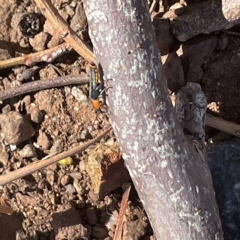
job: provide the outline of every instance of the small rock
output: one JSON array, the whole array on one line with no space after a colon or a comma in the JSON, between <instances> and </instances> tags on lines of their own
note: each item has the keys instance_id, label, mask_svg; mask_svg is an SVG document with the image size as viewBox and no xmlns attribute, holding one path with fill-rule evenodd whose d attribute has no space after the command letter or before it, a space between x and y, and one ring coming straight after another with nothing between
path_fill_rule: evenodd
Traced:
<instances>
[{"instance_id":1,"label":"small rock","mask_svg":"<svg viewBox=\"0 0 240 240\"><path fill-rule=\"evenodd\" d=\"M2 109L2 113L7 113L11 111L11 106L9 104L5 105Z\"/></svg>"},{"instance_id":2,"label":"small rock","mask_svg":"<svg viewBox=\"0 0 240 240\"><path fill-rule=\"evenodd\" d=\"M72 184L69 184L65 186L66 190L66 192L70 193L68 194L70 195L74 195L72 194L76 193L76 190Z\"/></svg>"},{"instance_id":3,"label":"small rock","mask_svg":"<svg viewBox=\"0 0 240 240\"><path fill-rule=\"evenodd\" d=\"M94 225L98 222L98 218L97 211L95 208L88 208L87 210L86 208L86 213L87 221L89 225Z\"/></svg>"},{"instance_id":4,"label":"small rock","mask_svg":"<svg viewBox=\"0 0 240 240\"><path fill-rule=\"evenodd\" d=\"M78 33L79 32L86 30L87 26L87 20L83 6L83 4L82 2L78 2L78 4L75 11L75 14L72 19L70 25L73 30L74 31Z\"/></svg>"},{"instance_id":5,"label":"small rock","mask_svg":"<svg viewBox=\"0 0 240 240\"><path fill-rule=\"evenodd\" d=\"M208 37L202 36L201 38L195 39L192 40L187 43L182 44L178 50L177 53L181 60L181 63L184 71L185 81L188 82L198 82L198 74L201 67L205 59L211 55L215 49L217 45L217 37L215 36Z\"/></svg>"},{"instance_id":6,"label":"small rock","mask_svg":"<svg viewBox=\"0 0 240 240\"><path fill-rule=\"evenodd\" d=\"M3 144L1 142L0 147L0 163L5 166L8 162L9 158L9 155L5 148Z\"/></svg>"},{"instance_id":7,"label":"small rock","mask_svg":"<svg viewBox=\"0 0 240 240\"><path fill-rule=\"evenodd\" d=\"M4 86L5 90L12 88L11 87L11 83L8 79L7 77L6 77L2 79L2 82Z\"/></svg>"},{"instance_id":8,"label":"small rock","mask_svg":"<svg viewBox=\"0 0 240 240\"><path fill-rule=\"evenodd\" d=\"M65 186L71 183L72 183L72 178L68 175L64 175L62 176L60 181L63 186Z\"/></svg>"},{"instance_id":9,"label":"small rock","mask_svg":"<svg viewBox=\"0 0 240 240\"><path fill-rule=\"evenodd\" d=\"M83 93L84 92L76 87L73 87L71 93L75 98L76 100L81 101L85 101L87 100L87 96Z\"/></svg>"},{"instance_id":10,"label":"small rock","mask_svg":"<svg viewBox=\"0 0 240 240\"><path fill-rule=\"evenodd\" d=\"M52 48L58 45L63 42L62 37L60 35L56 34L54 34L51 39L48 43L47 46L48 48Z\"/></svg>"},{"instance_id":11,"label":"small rock","mask_svg":"<svg viewBox=\"0 0 240 240\"><path fill-rule=\"evenodd\" d=\"M53 185L56 179L55 180L55 175L54 171L50 170L47 170L46 178L47 182L49 182L50 185Z\"/></svg>"},{"instance_id":12,"label":"small rock","mask_svg":"<svg viewBox=\"0 0 240 240\"><path fill-rule=\"evenodd\" d=\"M83 160L82 160L79 162L79 166L80 172L86 171L86 162Z\"/></svg>"},{"instance_id":13,"label":"small rock","mask_svg":"<svg viewBox=\"0 0 240 240\"><path fill-rule=\"evenodd\" d=\"M46 20L43 27L43 32L45 32L53 36L55 34L55 30L52 25L48 20Z\"/></svg>"},{"instance_id":14,"label":"small rock","mask_svg":"<svg viewBox=\"0 0 240 240\"><path fill-rule=\"evenodd\" d=\"M34 129L27 120L26 117L17 112L12 111L4 114L0 114L0 123L2 130L3 135L4 133L5 140L7 144L16 145L24 141L29 139L35 134L35 130Z\"/></svg>"},{"instance_id":15,"label":"small rock","mask_svg":"<svg viewBox=\"0 0 240 240\"><path fill-rule=\"evenodd\" d=\"M183 68L181 64L181 61L177 54L174 52L171 53L160 58L162 59L164 73L166 78L168 87L172 92L176 92L187 83L185 83Z\"/></svg>"},{"instance_id":16,"label":"small rock","mask_svg":"<svg viewBox=\"0 0 240 240\"><path fill-rule=\"evenodd\" d=\"M27 146L26 144L22 150L21 149L19 153L22 158L26 158L35 157L37 156L35 148L32 144L27 144Z\"/></svg>"},{"instance_id":17,"label":"small rock","mask_svg":"<svg viewBox=\"0 0 240 240\"><path fill-rule=\"evenodd\" d=\"M46 79L58 77L58 73L56 72L56 68L53 67L53 65L49 64L47 67L43 68L39 71L39 75L41 79ZM45 100L44 101L48 100L47 101L50 99L52 99L52 96L50 96ZM40 106L39 108L41 109Z\"/></svg>"},{"instance_id":18,"label":"small rock","mask_svg":"<svg viewBox=\"0 0 240 240\"><path fill-rule=\"evenodd\" d=\"M185 8L185 12L179 16L177 16L174 20L170 22L172 30L175 35L179 41L183 42L191 38L200 34L208 34L219 30L232 28L235 25L239 24L240 20L237 14L232 14L233 16L237 16L239 20L231 21L227 20L223 14L223 10L228 11L230 7L223 7L223 3L227 1L208 0L210 1L195 1L195 3L189 5ZM240 10L235 7L237 11ZM176 12L178 10L173 10Z\"/></svg>"},{"instance_id":19,"label":"small rock","mask_svg":"<svg viewBox=\"0 0 240 240\"><path fill-rule=\"evenodd\" d=\"M40 129L39 131L39 135L37 139L37 144L43 148L45 150L49 149L50 145L51 145L50 141L45 133Z\"/></svg>"},{"instance_id":20,"label":"small rock","mask_svg":"<svg viewBox=\"0 0 240 240\"><path fill-rule=\"evenodd\" d=\"M9 145L10 147L10 151L12 152L16 150L17 148L17 146L15 145Z\"/></svg>"},{"instance_id":21,"label":"small rock","mask_svg":"<svg viewBox=\"0 0 240 240\"><path fill-rule=\"evenodd\" d=\"M240 2L237 0L223 0L222 3L222 10L223 16L230 22L236 23L239 19L239 11L240 5L239 7Z\"/></svg>"},{"instance_id":22,"label":"small rock","mask_svg":"<svg viewBox=\"0 0 240 240\"><path fill-rule=\"evenodd\" d=\"M76 204L78 209L83 209L85 206L85 202L82 200L76 200Z\"/></svg>"},{"instance_id":23,"label":"small rock","mask_svg":"<svg viewBox=\"0 0 240 240\"><path fill-rule=\"evenodd\" d=\"M176 44L177 42L176 38L175 38L170 29L170 25L169 20L157 18L154 18L153 22L154 28L155 33L158 45L158 47L161 53L161 55L165 55L171 52Z\"/></svg>"},{"instance_id":24,"label":"small rock","mask_svg":"<svg viewBox=\"0 0 240 240\"><path fill-rule=\"evenodd\" d=\"M19 42L19 46L21 46L23 48L29 48L29 42L28 38L22 37L20 41Z\"/></svg>"},{"instance_id":25,"label":"small rock","mask_svg":"<svg viewBox=\"0 0 240 240\"><path fill-rule=\"evenodd\" d=\"M86 138L87 132L88 131L85 130L81 131L80 135L80 139L84 140Z\"/></svg>"},{"instance_id":26,"label":"small rock","mask_svg":"<svg viewBox=\"0 0 240 240\"><path fill-rule=\"evenodd\" d=\"M88 230L81 224L72 224L72 225L68 223L68 221L67 219L67 225L64 220L65 226L60 228L59 229L55 237L55 240L70 239L77 239L86 240L90 239L89 236ZM65 227L66 226L68 227Z\"/></svg>"},{"instance_id":27,"label":"small rock","mask_svg":"<svg viewBox=\"0 0 240 240\"><path fill-rule=\"evenodd\" d=\"M37 107L33 107L30 114L31 118L32 121L36 123L40 123L41 122L43 118L43 114L41 110Z\"/></svg>"},{"instance_id":28,"label":"small rock","mask_svg":"<svg viewBox=\"0 0 240 240\"><path fill-rule=\"evenodd\" d=\"M93 126L88 126L88 131L91 132L95 129L94 128Z\"/></svg>"},{"instance_id":29,"label":"small rock","mask_svg":"<svg viewBox=\"0 0 240 240\"><path fill-rule=\"evenodd\" d=\"M15 75L22 73L26 68L26 66L17 66L13 68L12 71L13 71Z\"/></svg>"},{"instance_id":30,"label":"small rock","mask_svg":"<svg viewBox=\"0 0 240 240\"><path fill-rule=\"evenodd\" d=\"M63 150L63 143L62 139L57 139L59 140L56 140L50 150L50 154L57 153L61 153Z\"/></svg>"},{"instance_id":31,"label":"small rock","mask_svg":"<svg viewBox=\"0 0 240 240\"><path fill-rule=\"evenodd\" d=\"M33 66L33 67L25 69L24 71L23 69L23 72L16 75L16 80L20 82L24 82L22 81L30 79L34 77L34 73L40 68L37 66Z\"/></svg>"},{"instance_id":32,"label":"small rock","mask_svg":"<svg viewBox=\"0 0 240 240\"><path fill-rule=\"evenodd\" d=\"M30 95L26 95L22 100L23 103L24 101L25 106L29 106L31 103L31 96Z\"/></svg>"},{"instance_id":33,"label":"small rock","mask_svg":"<svg viewBox=\"0 0 240 240\"><path fill-rule=\"evenodd\" d=\"M90 190L88 194L89 200L92 202L97 202L99 199L99 195L93 192L95 191L91 190Z\"/></svg>"},{"instance_id":34,"label":"small rock","mask_svg":"<svg viewBox=\"0 0 240 240\"><path fill-rule=\"evenodd\" d=\"M29 41L31 46L37 51L41 51L45 50L46 46L45 48L48 38L49 35L48 34L44 32L40 32L40 33L34 36L34 38L30 38Z\"/></svg>"},{"instance_id":35,"label":"small rock","mask_svg":"<svg viewBox=\"0 0 240 240\"><path fill-rule=\"evenodd\" d=\"M80 180L82 179L82 174L79 172L73 172L69 174L72 178Z\"/></svg>"},{"instance_id":36,"label":"small rock","mask_svg":"<svg viewBox=\"0 0 240 240\"><path fill-rule=\"evenodd\" d=\"M66 8L66 12L71 18L75 13L72 7L68 5L66 5L65 10Z\"/></svg>"},{"instance_id":37,"label":"small rock","mask_svg":"<svg viewBox=\"0 0 240 240\"><path fill-rule=\"evenodd\" d=\"M108 237L108 232L105 228L97 226L95 226L92 228L92 232L91 236L98 239L103 239L107 237Z\"/></svg>"}]
</instances>

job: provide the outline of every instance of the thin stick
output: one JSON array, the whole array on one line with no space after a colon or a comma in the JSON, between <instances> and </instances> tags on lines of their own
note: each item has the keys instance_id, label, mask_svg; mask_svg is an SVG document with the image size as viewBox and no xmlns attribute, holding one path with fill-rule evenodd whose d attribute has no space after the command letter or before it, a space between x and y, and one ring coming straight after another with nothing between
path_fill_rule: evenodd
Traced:
<instances>
[{"instance_id":1,"label":"thin stick","mask_svg":"<svg viewBox=\"0 0 240 240\"><path fill-rule=\"evenodd\" d=\"M205 120L205 124L209 126L220 130L236 136L239 137L240 137L240 125L233 123L229 121L224 120L224 119L207 114L206 115Z\"/></svg>"},{"instance_id":2,"label":"thin stick","mask_svg":"<svg viewBox=\"0 0 240 240\"><path fill-rule=\"evenodd\" d=\"M63 43L50 49L45 50L43 51L30 54L19 57L8 59L9 60L0 61L0 69L14 66L23 64L28 66L33 64L36 63L44 61L47 62L51 62L58 57L67 51L70 51L72 48L67 43Z\"/></svg>"},{"instance_id":3,"label":"thin stick","mask_svg":"<svg viewBox=\"0 0 240 240\"><path fill-rule=\"evenodd\" d=\"M94 62L95 64L95 57L90 47L79 38L78 36L70 27L65 21L54 7L51 2L50 0L35 0L36 3L38 7L42 13L60 35L69 45L73 47L73 49L77 52L89 62Z\"/></svg>"},{"instance_id":4,"label":"thin stick","mask_svg":"<svg viewBox=\"0 0 240 240\"><path fill-rule=\"evenodd\" d=\"M159 1L160 0L153 0L152 4L149 11L151 16L151 14L152 14L156 6Z\"/></svg>"},{"instance_id":5,"label":"thin stick","mask_svg":"<svg viewBox=\"0 0 240 240\"><path fill-rule=\"evenodd\" d=\"M44 80L40 80L29 82L8 90L1 91L0 94L0 101L1 101L14 97L31 92L51 88L69 85L78 84L85 84L89 82L89 80L87 74L83 74L71 76L63 76L52 79Z\"/></svg>"},{"instance_id":6,"label":"thin stick","mask_svg":"<svg viewBox=\"0 0 240 240\"><path fill-rule=\"evenodd\" d=\"M127 207L129 196L129 195L131 188L131 184L129 183L124 183L122 187L124 192L122 198L122 200L120 208L118 220L116 229L115 233L114 240L121 240L122 238L122 231L124 219L124 217Z\"/></svg>"},{"instance_id":7,"label":"thin stick","mask_svg":"<svg viewBox=\"0 0 240 240\"><path fill-rule=\"evenodd\" d=\"M88 142L69 150L55 156L51 158L44 160L40 160L31 164L27 166L0 176L0 186L1 186L10 182L28 175L33 173L34 172L44 168L61 160L65 158L86 150L88 147L96 143L109 132L112 128L110 127L105 131L101 134L92 140Z\"/></svg>"}]
</instances>

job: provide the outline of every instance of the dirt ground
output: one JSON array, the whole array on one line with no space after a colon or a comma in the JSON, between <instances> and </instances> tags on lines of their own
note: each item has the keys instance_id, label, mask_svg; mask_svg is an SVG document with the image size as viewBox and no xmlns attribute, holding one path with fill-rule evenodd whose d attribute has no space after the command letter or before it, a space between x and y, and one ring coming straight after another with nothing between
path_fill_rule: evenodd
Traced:
<instances>
[{"instance_id":1,"label":"dirt ground","mask_svg":"<svg viewBox=\"0 0 240 240\"><path fill-rule=\"evenodd\" d=\"M89 157L97 149L103 151L106 142L115 147L116 141L112 132L105 137L101 143L96 145L91 154L91 149L75 155L70 160L71 164L54 164L44 169L0 187L1 199L13 209L12 216L0 212L0 239L48 239L113 239L117 222L118 214L123 192L120 184L100 197L94 192L93 179L88 169ZM30 164L49 155L65 151L96 137L105 130L108 125L107 107L103 105L101 113L96 112L89 99L89 84L83 84L36 91L2 101L0 119L1 130L0 139L0 171L2 175ZM236 123L240 123L240 82L239 60L240 50L240 33L236 27L230 31L217 31L195 37L183 43L178 40L164 30L164 42L159 42L162 35L158 33L154 24L158 40L159 47L163 56L164 69L170 90L176 92L189 81L200 83L207 97L209 106L208 111L213 114ZM40 13L34 1L28 0L19 1L15 0L7 1L0 0L0 61L53 47L63 42ZM40 63L30 67L18 66L1 69L0 82L0 90L3 91L32 81L48 79L63 75L73 75L85 73L87 62L72 50L58 58L50 64ZM137 194L132 185L124 226L123 239L153 239L153 232ZM86 19L83 13L81 1L52 0L62 16L85 41L91 44L87 31ZM217 135L219 131L207 128L207 140ZM35 21L35 27L30 30L26 27L28 23ZM166 58L171 56L171 63L165 62ZM169 7L174 4L173 0L169 2ZM19 123L24 123L21 127L17 127ZM228 134L225 138L231 138Z\"/></svg>"}]
</instances>

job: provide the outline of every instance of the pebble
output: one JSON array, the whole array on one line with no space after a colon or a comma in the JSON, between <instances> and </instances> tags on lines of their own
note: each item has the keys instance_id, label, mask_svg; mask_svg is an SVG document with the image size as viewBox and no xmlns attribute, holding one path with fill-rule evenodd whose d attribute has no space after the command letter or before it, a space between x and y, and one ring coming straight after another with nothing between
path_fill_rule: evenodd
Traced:
<instances>
[{"instance_id":1,"label":"pebble","mask_svg":"<svg viewBox=\"0 0 240 240\"><path fill-rule=\"evenodd\" d=\"M93 189L92 191L91 189L88 194L89 197L89 201L93 202L97 202L99 199L99 198L98 194L94 193ZM88 187L84 188L87 189L87 188Z\"/></svg>"},{"instance_id":2,"label":"pebble","mask_svg":"<svg viewBox=\"0 0 240 240\"><path fill-rule=\"evenodd\" d=\"M26 95L22 100L23 103L24 101L25 105L25 106L29 106L31 103L31 96L30 95Z\"/></svg>"},{"instance_id":3,"label":"pebble","mask_svg":"<svg viewBox=\"0 0 240 240\"><path fill-rule=\"evenodd\" d=\"M73 87L71 93L75 98L76 100L81 101L85 101L87 100L87 96L83 93L84 92L76 87Z\"/></svg>"},{"instance_id":4,"label":"pebble","mask_svg":"<svg viewBox=\"0 0 240 240\"><path fill-rule=\"evenodd\" d=\"M7 113L11 111L11 106L8 104L6 104L2 109L2 113Z\"/></svg>"},{"instance_id":5,"label":"pebble","mask_svg":"<svg viewBox=\"0 0 240 240\"><path fill-rule=\"evenodd\" d=\"M22 150L19 151L19 153L22 158L26 158L35 157L37 156L35 148L32 144L28 144L24 146Z\"/></svg>"},{"instance_id":6,"label":"pebble","mask_svg":"<svg viewBox=\"0 0 240 240\"><path fill-rule=\"evenodd\" d=\"M75 14L71 20L70 25L70 26L73 30L74 31L78 34L79 34L79 32L85 31L87 27L87 20L83 6L83 3L79 1L78 2L77 6L75 10Z\"/></svg>"},{"instance_id":7,"label":"pebble","mask_svg":"<svg viewBox=\"0 0 240 240\"><path fill-rule=\"evenodd\" d=\"M93 126L88 126L88 131L91 132L95 129L94 128Z\"/></svg>"},{"instance_id":8,"label":"pebble","mask_svg":"<svg viewBox=\"0 0 240 240\"><path fill-rule=\"evenodd\" d=\"M57 139L59 140L56 140L50 150L50 154L57 153L61 153L63 150L63 143L62 139Z\"/></svg>"},{"instance_id":9,"label":"pebble","mask_svg":"<svg viewBox=\"0 0 240 240\"><path fill-rule=\"evenodd\" d=\"M50 185L53 185L55 181L55 175L54 171L50 170L47 170L46 178L47 182L49 182Z\"/></svg>"},{"instance_id":10,"label":"pebble","mask_svg":"<svg viewBox=\"0 0 240 240\"><path fill-rule=\"evenodd\" d=\"M37 144L43 148L45 150L49 149L50 145L51 145L50 141L45 133L40 129L39 131L39 135L37 139Z\"/></svg>"},{"instance_id":11,"label":"pebble","mask_svg":"<svg viewBox=\"0 0 240 240\"><path fill-rule=\"evenodd\" d=\"M34 38L29 38L30 45L37 51L41 51L45 50L45 47L49 37L48 33L44 32L40 32L40 33L34 36Z\"/></svg>"},{"instance_id":12,"label":"pebble","mask_svg":"<svg viewBox=\"0 0 240 240\"><path fill-rule=\"evenodd\" d=\"M72 182L72 178L68 175L64 175L62 176L60 181L63 186L65 186L71 183Z\"/></svg>"},{"instance_id":13,"label":"pebble","mask_svg":"<svg viewBox=\"0 0 240 240\"><path fill-rule=\"evenodd\" d=\"M72 184L69 184L65 186L66 190L66 192L67 192L71 195L72 195L77 192L76 191L76 190Z\"/></svg>"},{"instance_id":14,"label":"pebble","mask_svg":"<svg viewBox=\"0 0 240 240\"><path fill-rule=\"evenodd\" d=\"M1 164L5 166L8 162L9 160L9 154L4 150L0 152L0 160Z\"/></svg>"},{"instance_id":15,"label":"pebble","mask_svg":"<svg viewBox=\"0 0 240 240\"><path fill-rule=\"evenodd\" d=\"M92 232L91 236L98 239L103 239L107 237L108 237L108 233L107 229L106 229L102 227L97 226L93 226L92 231Z\"/></svg>"},{"instance_id":16,"label":"pebble","mask_svg":"<svg viewBox=\"0 0 240 240\"><path fill-rule=\"evenodd\" d=\"M76 13L75 12L71 6L67 5L66 6L65 8L67 13L70 17L74 17L72 16Z\"/></svg>"},{"instance_id":17,"label":"pebble","mask_svg":"<svg viewBox=\"0 0 240 240\"><path fill-rule=\"evenodd\" d=\"M26 116L24 116L17 112L13 111L2 114L0 114L0 120L1 130L4 135L5 140L7 144L16 145L24 141L29 139L35 134L35 130L26 118Z\"/></svg>"},{"instance_id":18,"label":"pebble","mask_svg":"<svg viewBox=\"0 0 240 240\"><path fill-rule=\"evenodd\" d=\"M8 79L7 77L6 77L2 79L2 82L4 86L5 90L7 90L11 88L11 83Z\"/></svg>"},{"instance_id":19,"label":"pebble","mask_svg":"<svg viewBox=\"0 0 240 240\"><path fill-rule=\"evenodd\" d=\"M90 208L86 209L86 212L87 222L89 225L93 225L97 224L98 220L97 210L94 208Z\"/></svg>"},{"instance_id":20,"label":"pebble","mask_svg":"<svg viewBox=\"0 0 240 240\"><path fill-rule=\"evenodd\" d=\"M80 180L82 179L82 174L79 172L73 172L69 174L72 178Z\"/></svg>"},{"instance_id":21,"label":"pebble","mask_svg":"<svg viewBox=\"0 0 240 240\"><path fill-rule=\"evenodd\" d=\"M86 162L83 160L82 160L79 162L79 166L80 172L86 171Z\"/></svg>"},{"instance_id":22,"label":"pebble","mask_svg":"<svg viewBox=\"0 0 240 240\"><path fill-rule=\"evenodd\" d=\"M85 206L85 202L82 200L76 200L76 204L79 209L83 209Z\"/></svg>"},{"instance_id":23,"label":"pebble","mask_svg":"<svg viewBox=\"0 0 240 240\"><path fill-rule=\"evenodd\" d=\"M80 133L80 139L84 140L86 138L87 132L88 131L84 130Z\"/></svg>"},{"instance_id":24,"label":"pebble","mask_svg":"<svg viewBox=\"0 0 240 240\"><path fill-rule=\"evenodd\" d=\"M43 114L38 107L33 107L33 109L32 109L30 114L31 118L32 121L36 123L40 123L41 122L43 118Z\"/></svg>"}]
</instances>

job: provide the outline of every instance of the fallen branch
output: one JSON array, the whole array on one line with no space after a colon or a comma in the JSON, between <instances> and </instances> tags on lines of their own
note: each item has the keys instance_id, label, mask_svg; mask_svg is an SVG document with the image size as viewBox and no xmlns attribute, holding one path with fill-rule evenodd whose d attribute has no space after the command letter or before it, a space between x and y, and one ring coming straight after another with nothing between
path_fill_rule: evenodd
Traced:
<instances>
[{"instance_id":1,"label":"fallen branch","mask_svg":"<svg viewBox=\"0 0 240 240\"><path fill-rule=\"evenodd\" d=\"M65 158L86 150L88 147L96 143L109 132L112 128L110 127L105 131L97 137L90 141L74 148L59 154L51 158L44 160L40 160L33 163L27 166L14 171L7 174L3 175L0 176L0 186L6 184L10 182L28 175L33 173L34 172L46 167L59 161Z\"/></svg>"},{"instance_id":2,"label":"fallen branch","mask_svg":"<svg viewBox=\"0 0 240 240\"><path fill-rule=\"evenodd\" d=\"M31 92L51 88L69 85L78 84L84 84L89 82L89 80L87 74L83 74L71 76L63 76L52 79L44 80L38 80L23 84L14 88L13 88L6 90L0 92L0 101L8 99L14 97Z\"/></svg>"},{"instance_id":3,"label":"fallen branch","mask_svg":"<svg viewBox=\"0 0 240 240\"><path fill-rule=\"evenodd\" d=\"M70 27L65 21L54 7L51 2L50 0L35 0L36 3L38 7L42 13L60 35L69 45L73 47L73 49L77 52L89 62L95 62L95 57L90 47L79 38L78 36Z\"/></svg>"},{"instance_id":4,"label":"fallen branch","mask_svg":"<svg viewBox=\"0 0 240 240\"><path fill-rule=\"evenodd\" d=\"M215 128L227 133L234 135L238 137L240 137L240 125L233 123L229 121L224 120L224 119L207 114L206 115L205 120L205 124L208 126Z\"/></svg>"},{"instance_id":5,"label":"fallen branch","mask_svg":"<svg viewBox=\"0 0 240 240\"><path fill-rule=\"evenodd\" d=\"M156 7L156 6L159 1L160 0L153 0L152 4L149 11L150 12L150 16L151 15Z\"/></svg>"},{"instance_id":6,"label":"fallen branch","mask_svg":"<svg viewBox=\"0 0 240 240\"><path fill-rule=\"evenodd\" d=\"M122 231L124 219L124 216L127 208L129 196L131 188L131 184L129 183L124 183L122 187L124 192L122 198L119 214L117 225L115 233L114 240L121 240L122 238Z\"/></svg>"},{"instance_id":7,"label":"fallen branch","mask_svg":"<svg viewBox=\"0 0 240 240\"><path fill-rule=\"evenodd\" d=\"M8 59L9 60L0 61L0 69L14 66L23 64L29 66L39 62L45 61L46 62L51 62L61 55L67 51L70 51L72 48L67 43L63 43L50 49L45 50L43 51L30 54L19 57Z\"/></svg>"}]
</instances>

